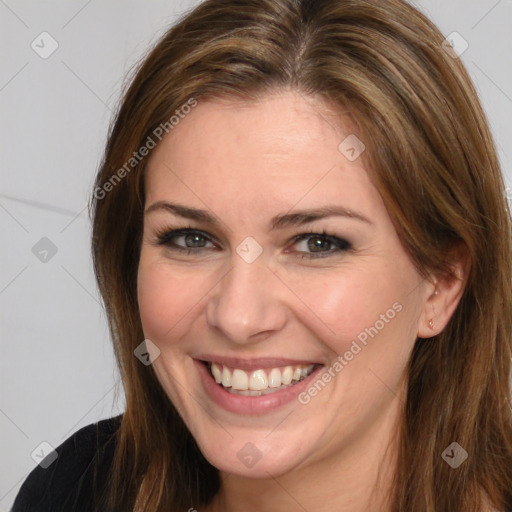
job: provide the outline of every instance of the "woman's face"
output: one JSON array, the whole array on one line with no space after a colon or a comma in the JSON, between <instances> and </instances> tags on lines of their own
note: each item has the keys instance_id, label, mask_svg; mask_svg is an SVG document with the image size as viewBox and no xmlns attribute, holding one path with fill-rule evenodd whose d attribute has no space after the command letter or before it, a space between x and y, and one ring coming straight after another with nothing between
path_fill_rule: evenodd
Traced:
<instances>
[{"instance_id":1,"label":"woman's face","mask_svg":"<svg viewBox=\"0 0 512 512\"><path fill-rule=\"evenodd\" d=\"M328 461L348 448L364 450L367 442L386 438L398 413L403 384L400 380L421 325L428 319L427 302L434 286L420 277L400 243L385 206L357 153L362 149L348 120L327 114L327 106L288 90L263 97L260 102L199 101L152 153L146 170L144 231L138 277L138 298L145 337L161 351L152 364L160 383L186 423L206 458L220 470L252 477L267 477ZM314 371L302 381L290 380L310 370ZM169 232L186 228L194 231L187 234Z\"/></svg>"}]
</instances>

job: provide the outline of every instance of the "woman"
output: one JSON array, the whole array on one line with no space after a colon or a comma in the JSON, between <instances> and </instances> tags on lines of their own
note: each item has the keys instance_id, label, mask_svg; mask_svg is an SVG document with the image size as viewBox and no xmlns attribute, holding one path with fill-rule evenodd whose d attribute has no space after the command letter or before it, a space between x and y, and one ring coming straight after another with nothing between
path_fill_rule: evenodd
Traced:
<instances>
[{"instance_id":1,"label":"woman","mask_svg":"<svg viewBox=\"0 0 512 512\"><path fill-rule=\"evenodd\" d=\"M59 447L59 461L52 473L35 470L19 493L14 510L29 510L29 502L56 510L196 510L213 512L243 510L444 511L512 511L512 439L509 388L511 353L511 226L504 185L491 136L473 86L457 55L429 20L401 0L302 1L298 0L205 1L172 28L138 67L114 120L91 202L95 271L106 308L126 396L126 413L81 430Z\"/></svg>"}]
</instances>

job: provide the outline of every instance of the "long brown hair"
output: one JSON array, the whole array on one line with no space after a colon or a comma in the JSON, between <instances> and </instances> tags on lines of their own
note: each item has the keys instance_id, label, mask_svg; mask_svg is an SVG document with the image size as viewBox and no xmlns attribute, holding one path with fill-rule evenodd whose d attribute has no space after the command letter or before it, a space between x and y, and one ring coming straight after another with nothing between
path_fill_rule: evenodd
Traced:
<instances>
[{"instance_id":1,"label":"long brown hair","mask_svg":"<svg viewBox=\"0 0 512 512\"><path fill-rule=\"evenodd\" d=\"M387 207L403 246L421 273L449 271L448 250L463 245L472 264L463 295L447 327L436 337L416 340L407 370L408 388L400 429L400 450L394 484L393 512L467 512L481 510L485 499L500 510L512 506L512 427L509 381L511 366L512 314L512 274L511 221L502 175L487 121L469 77L460 60L443 45L444 36L424 15L402 0L205 0L172 27L134 70L110 129L104 159L98 173L90 206L93 225L92 245L95 273L105 306L126 397L126 408L117 438L111 483L106 494L109 510L133 510L144 478L144 511L183 510L209 503L220 487L219 473L204 457L159 383L151 366L144 366L133 354L144 338L137 303L136 281L142 230L145 158L130 160L164 126L167 133L173 127L169 120L184 105L220 96L252 99L278 88L292 88L302 94L324 100L341 114L348 111L357 123L366 147L364 158ZM469 458L454 471L440 455L454 441L467 451Z\"/></svg>"}]
</instances>

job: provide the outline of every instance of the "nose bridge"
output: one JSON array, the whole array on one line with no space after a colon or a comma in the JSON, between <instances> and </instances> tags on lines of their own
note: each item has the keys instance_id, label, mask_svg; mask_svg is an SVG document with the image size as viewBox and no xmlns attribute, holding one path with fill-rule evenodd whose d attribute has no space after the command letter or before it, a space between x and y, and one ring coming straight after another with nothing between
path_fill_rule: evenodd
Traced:
<instances>
[{"instance_id":1,"label":"nose bridge","mask_svg":"<svg viewBox=\"0 0 512 512\"><path fill-rule=\"evenodd\" d=\"M280 289L278 281L260 256L250 263L237 253L233 253L230 270L223 277L213 291L210 297L207 308L207 320L209 325L218 328L229 340L239 343L250 342L259 333L282 329L286 317L283 304L279 299Z\"/></svg>"}]
</instances>

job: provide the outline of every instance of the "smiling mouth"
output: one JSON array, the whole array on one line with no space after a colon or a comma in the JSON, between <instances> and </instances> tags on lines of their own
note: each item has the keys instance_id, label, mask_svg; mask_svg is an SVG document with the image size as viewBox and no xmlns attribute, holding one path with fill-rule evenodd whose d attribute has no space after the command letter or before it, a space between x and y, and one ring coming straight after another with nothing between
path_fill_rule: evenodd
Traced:
<instances>
[{"instance_id":1,"label":"smiling mouth","mask_svg":"<svg viewBox=\"0 0 512 512\"><path fill-rule=\"evenodd\" d=\"M234 394L246 396L260 396L274 393L292 387L308 377L315 369L321 366L321 364L299 365L269 368L264 368L248 371L236 368L231 368L223 364L207 361L202 361L217 384L228 392Z\"/></svg>"}]
</instances>

